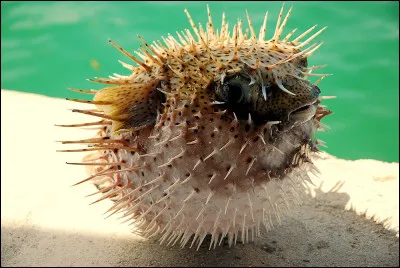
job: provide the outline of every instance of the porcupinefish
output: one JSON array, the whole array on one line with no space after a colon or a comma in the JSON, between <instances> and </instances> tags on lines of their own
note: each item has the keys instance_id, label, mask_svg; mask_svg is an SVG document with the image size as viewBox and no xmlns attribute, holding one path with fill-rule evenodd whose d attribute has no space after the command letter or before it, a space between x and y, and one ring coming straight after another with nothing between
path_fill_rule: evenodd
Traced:
<instances>
[{"instance_id":1,"label":"porcupinefish","mask_svg":"<svg viewBox=\"0 0 400 268\"><path fill-rule=\"evenodd\" d=\"M159 237L161 243L200 246L207 235L211 235L210 248L214 248L226 238L230 246L239 240L245 242L259 236L261 227L271 229L293 205L299 203L310 178L308 173L317 171L311 160L311 155L319 151L315 132L323 127L320 120L331 112L320 104L322 98L318 83L328 74L315 74L311 72L324 66L308 67L307 60L323 43L310 44L326 27L305 39L316 26L292 39L296 29L281 37L292 9L283 17L282 7L271 39L266 40L268 11L257 36L247 11L248 28L244 33L241 19L230 30L223 14L220 31L215 30L208 5L208 21L205 28L196 25L186 10L194 35L188 30L176 33L177 39L170 35L150 45L138 35L143 44L135 57L111 40L108 41L137 65L119 62L131 72L127 75L115 74L109 78L97 78L90 81L109 85L100 90L75 90L83 93L94 94L93 101L71 99L75 101L96 105L94 109L72 111L100 118L100 121L62 126L98 126L99 130L92 138L74 141L63 141L64 144L73 143L86 144L86 148L66 151L91 151L84 158L82 163L69 163L85 165L90 176L77 184L87 181L93 181L101 197L95 202L109 198L114 202L108 213L118 213L129 222L134 223L137 232L146 237ZM308 76L321 76L314 84L309 81Z\"/></svg>"}]
</instances>

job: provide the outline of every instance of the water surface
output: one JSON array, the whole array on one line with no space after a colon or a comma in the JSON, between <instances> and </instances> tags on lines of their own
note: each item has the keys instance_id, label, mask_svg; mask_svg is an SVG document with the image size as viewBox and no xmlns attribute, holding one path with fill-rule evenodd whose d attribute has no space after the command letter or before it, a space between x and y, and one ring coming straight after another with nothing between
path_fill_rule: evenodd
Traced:
<instances>
[{"instance_id":1,"label":"water surface","mask_svg":"<svg viewBox=\"0 0 400 268\"><path fill-rule=\"evenodd\" d=\"M127 74L126 70L118 64L117 59L127 60L107 42L109 37L129 51L137 49L140 44L136 36L140 34L146 41L159 40L164 35L191 28L183 11L186 7L191 13L194 20L203 24L207 21L206 2L1 2L1 88L30 92L56 97L83 97L79 94L68 91L67 87L87 89L101 87L85 80L94 76L105 77L114 73ZM286 2L286 11L292 4L294 8L284 34L297 27L300 33L317 23L319 28L328 26L327 30L319 36L317 41L324 41L324 45L308 60L310 65L329 64L322 72L335 74L326 78L319 85L324 95L336 95L337 99L324 101L335 113L323 120L331 129L326 133L319 133L319 138L328 143L327 151L335 156L347 159L369 158L398 162L399 131L399 23L399 2L325 2ZM245 9L251 16L255 27L259 29L266 11L269 13L267 38L271 36L282 2L236 2L209 2L216 26L220 25L222 12L226 12L227 20L232 26L238 18L245 19Z\"/></svg>"}]
</instances>

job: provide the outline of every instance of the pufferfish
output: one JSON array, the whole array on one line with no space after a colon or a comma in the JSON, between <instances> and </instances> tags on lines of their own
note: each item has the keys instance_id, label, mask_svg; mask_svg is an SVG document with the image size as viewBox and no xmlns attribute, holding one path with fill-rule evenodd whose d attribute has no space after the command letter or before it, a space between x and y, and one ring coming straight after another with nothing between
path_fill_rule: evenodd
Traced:
<instances>
[{"instance_id":1,"label":"pufferfish","mask_svg":"<svg viewBox=\"0 0 400 268\"><path fill-rule=\"evenodd\" d=\"M62 126L76 127L85 126L98 126L99 130L92 138L61 142L85 144L86 148L66 151L90 152L81 163L68 163L85 165L90 176L79 183L90 181L98 188L99 200L110 199L114 202L108 214L119 213L126 221L134 224L136 231L145 237L158 237L160 242L172 245L178 243L181 247L197 245L197 250L207 235L211 235L210 250L226 239L230 246L236 244L238 239L244 243L259 235L262 227L268 231L280 222L289 209L300 202L310 178L308 173L317 171L311 160L311 155L319 151L315 132L324 128L320 120L331 112L319 103L323 98L317 85L328 74L315 74L311 72L324 66L308 67L307 60L323 43L308 44L327 27L304 39L316 26L292 39L296 29L282 38L282 34L291 12L291 8L282 21L283 5L280 11L272 38L266 41L268 11L257 36L247 11L248 29L243 32L241 19L230 30L223 14L221 29L216 31L207 5L208 19L206 27L196 26L189 13L185 10L194 34L188 29L177 34L178 40L171 35L150 45L139 36L143 44L134 56L109 39L111 44L138 65L119 62L131 72L127 75L114 74L108 78L97 78L90 81L108 85L100 90L74 90L94 95L93 101L70 99L74 101L93 104L96 108L86 110L74 109L73 112L99 117L100 121ZM309 81L308 76L321 76L314 84Z\"/></svg>"}]
</instances>

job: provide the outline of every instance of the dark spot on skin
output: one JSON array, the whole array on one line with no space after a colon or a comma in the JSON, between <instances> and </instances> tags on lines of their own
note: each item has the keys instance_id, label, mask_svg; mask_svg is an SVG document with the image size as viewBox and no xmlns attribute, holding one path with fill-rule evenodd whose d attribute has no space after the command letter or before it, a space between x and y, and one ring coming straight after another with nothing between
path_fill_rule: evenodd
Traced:
<instances>
[{"instance_id":1,"label":"dark spot on skin","mask_svg":"<svg viewBox=\"0 0 400 268\"><path fill-rule=\"evenodd\" d=\"M199 193L199 189L198 188L194 188L195 192L198 193Z\"/></svg>"},{"instance_id":2,"label":"dark spot on skin","mask_svg":"<svg viewBox=\"0 0 400 268\"><path fill-rule=\"evenodd\" d=\"M226 169L227 172L230 170L231 166L230 164Z\"/></svg>"},{"instance_id":3,"label":"dark spot on skin","mask_svg":"<svg viewBox=\"0 0 400 268\"><path fill-rule=\"evenodd\" d=\"M144 178L145 175L144 172L141 172L141 174Z\"/></svg>"},{"instance_id":4,"label":"dark spot on skin","mask_svg":"<svg viewBox=\"0 0 400 268\"><path fill-rule=\"evenodd\" d=\"M215 135L213 132L211 135L211 137L212 139Z\"/></svg>"},{"instance_id":5,"label":"dark spot on skin","mask_svg":"<svg viewBox=\"0 0 400 268\"><path fill-rule=\"evenodd\" d=\"M114 149L113 151L115 154L118 153L118 149Z\"/></svg>"}]
</instances>

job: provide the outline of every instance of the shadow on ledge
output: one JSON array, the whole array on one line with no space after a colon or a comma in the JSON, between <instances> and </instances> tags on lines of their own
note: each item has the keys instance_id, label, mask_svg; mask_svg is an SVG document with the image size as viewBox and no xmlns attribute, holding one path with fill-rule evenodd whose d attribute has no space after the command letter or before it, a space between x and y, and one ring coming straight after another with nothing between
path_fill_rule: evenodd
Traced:
<instances>
[{"instance_id":1,"label":"shadow on ledge","mask_svg":"<svg viewBox=\"0 0 400 268\"><path fill-rule=\"evenodd\" d=\"M199 266L217 266L221 267L234 266L399 266L399 242L394 233L385 229L382 225L358 216L354 212L343 209L350 197L346 194L333 191L326 193L316 189L316 199L307 199L302 206L296 208L283 220L281 225L268 232L263 232L261 237L248 244L238 244L230 249L226 242L214 250L208 251L210 239L206 239L198 251L188 248L181 249L177 246L172 247L160 246L155 240L147 241L140 241L130 237L122 238L100 235L91 235L73 231L69 232L41 228L36 226L16 228L1 225L1 266L184 266L188 267Z\"/></svg>"}]
</instances>

